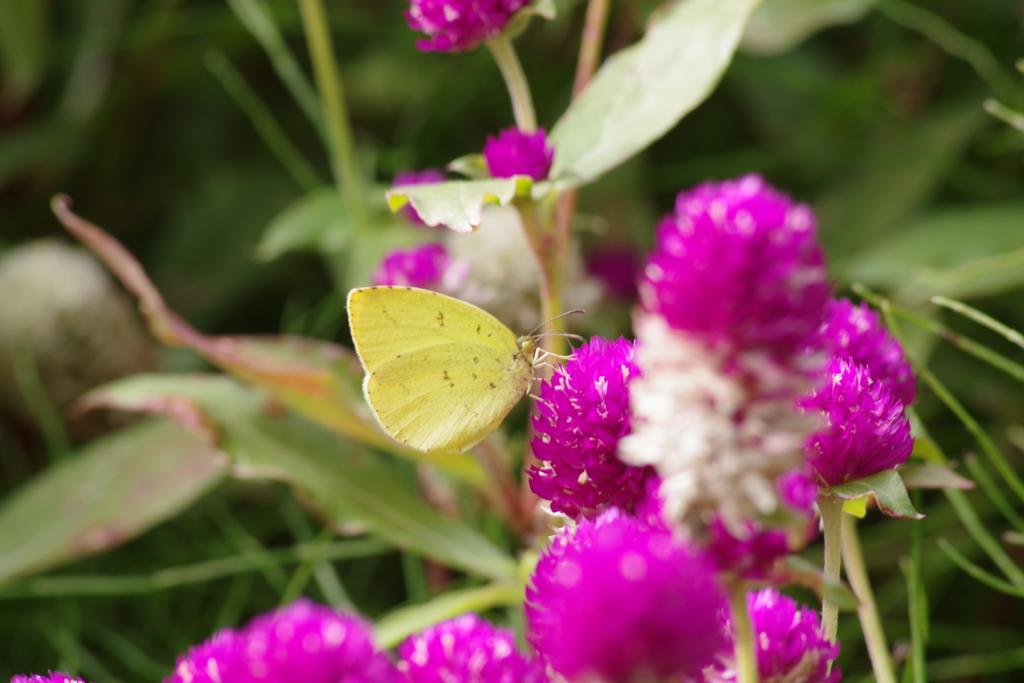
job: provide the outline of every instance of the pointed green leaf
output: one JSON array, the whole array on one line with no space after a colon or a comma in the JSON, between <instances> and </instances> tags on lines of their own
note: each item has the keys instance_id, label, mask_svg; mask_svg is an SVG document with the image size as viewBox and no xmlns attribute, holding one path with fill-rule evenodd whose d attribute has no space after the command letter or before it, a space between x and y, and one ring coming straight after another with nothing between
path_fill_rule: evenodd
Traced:
<instances>
[{"instance_id":1,"label":"pointed green leaf","mask_svg":"<svg viewBox=\"0 0 1024 683\"><path fill-rule=\"evenodd\" d=\"M610 57L552 130L551 140L557 150L551 177L567 188L592 180L641 151L663 135L710 94L730 62L748 17L759 0L688 0L674 4L637 44Z\"/></svg>"},{"instance_id":2,"label":"pointed green leaf","mask_svg":"<svg viewBox=\"0 0 1024 683\"><path fill-rule=\"evenodd\" d=\"M765 0L752 15L744 33L741 47L747 52L763 55L779 54L793 48L815 33L830 26L853 23L864 17L875 4L877 0Z\"/></svg>"},{"instance_id":3,"label":"pointed green leaf","mask_svg":"<svg viewBox=\"0 0 1024 683\"><path fill-rule=\"evenodd\" d=\"M175 423L165 420L146 420L94 441L75 457L42 473L7 499L0 509L0 584L120 545L160 522L175 515L225 477L229 467L229 458Z\"/></svg>"},{"instance_id":4,"label":"pointed green leaf","mask_svg":"<svg viewBox=\"0 0 1024 683\"><path fill-rule=\"evenodd\" d=\"M446 170L460 174L468 178L476 180L482 180L490 178L490 176L485 159L482 154L476 153L460 157L452 161L446 166Z\"/></svg>"},{"instance_id":5,"label":"pointed green leaf","mask_svg":"<svg viewBox=\"0 0 1024 683\"><path fill-rule=\"evenodd\" d=\"M483 204L494 203L504 206L510 203L516 195L528 195L533 181L524 175L510 178L459 181L398 187L387 191L387 200L392 211L396 211L409 202L425 223L431 226L444 225L457 232L468 233L473 231L480 225Z\"/></svg>"},{"instance_id":6,"label":"pointed green leaf","mask_svg":"<svg viewBox=\"0 0 1024 683\"><path fill-rule=\"evenodd\" d=\"M135 376L106 385L86 396L88 405L167 413L178 418L183 401L202 413L210 429L202 433L216 435L218 446L233 458L235 476L280 480L293 485L343 532L355 523L400 548L412 550L446 565L501 581L513 581L518 567L514 561L467 524L446 518L422 502L399 478L377 453L294 415L267 409L266 396L224 375L151 375ZM168 405L178 405L180 409L167 411ZM196 423L191 414L187 423Z\"/></svg>"},{"instance_id":7,"label":"pointed green leaf","mask_svg":"<svg viewBox=\"0 0 1024 683\"><path fill-rule=\"evenodd\" d=\"M829 491L839 498L845 501L870 496L874 497L880 509L889 516L906 519L920 519L924 517L914 509L902 480L896 470L887 470L859 480L832 487Z\"/></svg>"},{"instance_id":8,"label":"pointed green leaf","mask_svg":"<svg viewBox=\"0 0 1024 683\"><path fill-rule=\"evenodd\" d=\"M911 489L957 489L966 490L974 488L974 483L955 472L949 467L930 462L920 463L908 462L899 466L897 470L906 488Z\"/></svg>"}]
</instances>

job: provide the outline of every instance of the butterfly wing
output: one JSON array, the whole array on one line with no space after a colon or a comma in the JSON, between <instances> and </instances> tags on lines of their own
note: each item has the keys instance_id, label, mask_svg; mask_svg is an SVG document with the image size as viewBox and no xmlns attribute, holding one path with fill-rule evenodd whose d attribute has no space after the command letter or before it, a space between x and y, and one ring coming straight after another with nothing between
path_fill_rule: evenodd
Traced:
<instances>
[{"instance_id":1,"label":"butterfly wing","mask_svg":"<svg viewBox=\"0 0 1024 683\"><path fill-rule=\"evenodd\" d=\"M531 360L523 355L513 333L493 316L470 304L430 291L401 287L378 287L352 290L347 304L355 347L367 373L364 383L365 396L382 428L397 440L421 451L464 451L492 432L527 389L533 372Z\"/></svg>"}]
</instances>

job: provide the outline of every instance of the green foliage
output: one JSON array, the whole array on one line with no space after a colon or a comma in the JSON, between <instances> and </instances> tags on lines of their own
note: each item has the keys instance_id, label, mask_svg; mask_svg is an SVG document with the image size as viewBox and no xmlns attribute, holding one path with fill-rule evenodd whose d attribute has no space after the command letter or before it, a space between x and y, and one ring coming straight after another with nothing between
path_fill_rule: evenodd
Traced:
<instances>
[{"instance_id":1,"label":"green foliage","mask_svg":"<svg viewBox=\"0 0 1024 683\"><path fill-rule=\"evenodd\" d=\"M143 532L179 512L226 476L228 461L194 436L171 422L153 420L123 429L91 444L72 460L52 468L4 502L0 510L0 526L5 532L0 538L0 586L27 575L44 571L74 559L105 551Z\"/></svg>"},{"instance_id":2,"label":"green foliage","mask_svg":"<svg viewBox=\"0 0 1024 683\"><path fill-rule=\"evenodd\" d=\"M293 416L267 413L264 396L225 377L197 375L180 377L169 375L139 375L101 388L85 398L87 405L167 414L212 437L218 447L232 457L236 477L282 480L297 487L341 532L353 523L399 547L411 549L446 565L494 579L510 581L515 575L515 562L471 528L445 518L416 498L378 456L363 447Z\"/></svg>"},{"instance_id":3,"label":"green foliage","mask_svg":"<svg viewBox=\"0 0 1024 683\"><path fill-rule=\"evenodd\" d=\"M530 197L549 210L558 191L580 187L574 232L587 253L611 245L643 251L676 192L704 180L757 171L815 208L838 287L860 282L885 294L858 289L904 337L922 379L913 463L835 492L918 521L868 514L860 526L868 569L889 640L911 639L904 680L1017 680L1022 667L1021 568L1024 366L1020 353L1024 273L1024 89L1009 67L1020 55L1019 6L1007 0L976 6L942 0L692 0L676 3L613 3L604 62L581 97L570 99L583 3L539 1L512 27L539 112L557 148L554 184L480 178L483 137L511 124L508 96L486 49L456 56L418 53L402 20L403 0L328 3L321 19L287 0L228 0L224 3L0 1L0 242L4 247L57 230L45 203L59 191L75 196L79 211L115 233L77 231L139 302L151 332L168 347L158 369L227 374L145 374L96 389L81 405L166 415L126 426L97 416L25 422L0 409L0 676L59 668L100 683L160 681L187 646L302 593L376 617L381 640L390 646L425 625L472 608L515 623L531 556L531 520L516 517L524 416L519 412L484 454L435 457L410 452L382 435L361 401L360 374L343 329L343 293L362 284L387 250L439 238L388 213L409 201L428 222L472 232L487 201L505 205ZM850 589L821 575L815 547L789 567L799 584L848 608L857 606ZM384 192L396 170L446 165L472 179ZM860 680L870 669L855 619L842 618L842 665L848 680ZM629 334L627 305L601 300L580 333ZM48 463L46 438L64 430L74 445L64 463ZM309 51L306 31L334 38ZM281 337L282 329L333 339Z\"/></svg>"},{"instance_id":4,"label":"green foliage","mask_svg":"<svg viewBox=\"0 0 1024 683\"><path fill-rule=\"evenodd\" d=\"M829 489L830 493L845 501L855 500L869 496L873 497L880 510L891 517L914 520L924 517L914 509L900 474L894 470L887 470L859 480L835 486Z\"/></svg>"},{"instance_id":5,"label":"green foliage","mask_svg":"<svg viewBox=\"0 0 1024 683\"><path fill-rule=\"evenodd\" d=\"M634 46L616 54L605 63L579 98L575 100L552 130L551 139L557 151L551 174L557 183L569 187L594 180L639 152L663 135L710 94L730 62L748 16L757 0L693 0L673 7L657 18L647 35Z\"/></svg>"},{"instance_id":6,"label":"green foliage","mask_svg":"<svg viewBox=\"0 0 1024 683\"><path fill-rule=\"evenodd\" d=\"M471 232L480 225L483 205L490 203L506 206L518 195L529 195L533 184L532 180L524 175L513 178L499 179L455 181L435 184L405 186L388 191L387 196L391 210L396 211L409 202L428 226L446 226L457 232L465 233Z\"/></svg>"}]
</instances>

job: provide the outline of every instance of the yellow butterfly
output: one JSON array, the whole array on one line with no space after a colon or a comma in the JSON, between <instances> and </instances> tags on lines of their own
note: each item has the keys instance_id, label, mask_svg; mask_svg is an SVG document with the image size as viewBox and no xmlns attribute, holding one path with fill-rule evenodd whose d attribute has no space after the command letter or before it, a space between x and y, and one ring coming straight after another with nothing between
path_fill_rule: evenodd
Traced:
<instances>
[{"instance_id":1,"label":"yellow butterfly","mask_svg":"<svg viewBox=\"0 0 1024 683\"><path fill-rule=\"evenodd\" d=\"M379 286L351 290L347 303L349 321L356 351L366 372L363 387L366 399L383 430L399 442L424 452L463 452L479 442L495 429L528 389L543 355L532 335L518 337L490 313L470 304L432 291L408 287Z\"/></svg>"}]
</instances>

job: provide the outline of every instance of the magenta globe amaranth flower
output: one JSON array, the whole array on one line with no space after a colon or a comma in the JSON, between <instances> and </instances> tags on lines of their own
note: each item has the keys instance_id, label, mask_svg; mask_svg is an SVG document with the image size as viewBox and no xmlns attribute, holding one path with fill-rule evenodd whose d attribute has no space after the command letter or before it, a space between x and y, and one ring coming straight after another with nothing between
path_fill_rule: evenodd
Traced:
<instances>
[{"instance_id":1,"label":"magenta globe amaranth flower","mask_svg":"<svg viewBox=\"0 0 1024 683\"><path fill-rule=\"evenodd\" d=\"M531 489L540 497L551 502L551 510L575 518L581 515L593 517L605 507L616 506L632 512L644 495L645 483L654 473L653 468L628 466L617 457L618 440L630 432L629 381L640 373L633 359L635 343L622 339L611 342L595 337L578 349L566 364L555 369L553 376L541 383L538 405L533 424L536 434L531 443L531 449L544 466L529 470Z\"/></svg>"},{"instance_id":2,"label":"magenta globe amaranth flower","mask_svg":"<svg viewBox=\"0 0 1024 683\"><path fill-rule=\"evenodd\" d=\"M488 136L483 153L489 171L494 178L508 178L519 175L525 175L539 181L547 178L554 158L554 149L548 144L545 130L541 128L531 134L513 127L504 130L496 137Z\"/></svg>"},{"instance_id":3,"label":"magenta globe amaranth flower","mask_svg":"<svg viewBox=\"0 0 1024 683\"><path fill-rule=\"evenodd\" d=\"M397 650L401 660L398 665L404 683L545 683L545 665L538 658L519 653L516 648L514 632L509 629L497 628L474 614L467 614L428 628L406 640Z\"/></svg>"},{"instance_id":4,"label":"magenta globe amaranth flower","mask_svg":"<svg viewBox=\"0 0 1024 683\"><path fill-rule=\"evenodd\" d=\"M772 188L759 175L747 175L736 180L704 184L677 196L675 212L663 219L657 230L657 246L647 263L640 281L640 299L645 310L662 316L670 327L692 335L711 347L741 350L763 349L782 359L794 355L799 344L821 324L830 292L823 252L817 242L814 215L806 205L795 203Z\"/></svg>"},{"instance_id":5,"label":"magenta globe amaranth flower","mask_svg":"<svg viewBox=\"0 0 1024 683\"><path fill-rule=\"evenodd\" d=\"M823 632L816 612L805 607L798 607L796 602L771 588L747 593L747 602L754 638L760 683L838 683L841 679L841 673L837 666L830 673L828 665L839 653L839 645L831 643ZM726 657L726 661L707 673L704 683L734 683L737 679L730 658Z\"/></svg>"},{"instance_id":6,"label":"magenta globe amaranth flower","mask_svg":"<svg viewBox=\"0 0 1024 683\"><path fill-rule=\"evenodd\" d=\"M751 581L772 581L784 573L781 564L786 556L791 553L787 534L782 529L763 529L749 521L744 534L733 534L717 517L708 526L707 549L717 562L720 570L740 579Z\"/></svg>"},{"instance_id":7,"label":"magenta globe amaranth flower","mask_svg":"<svg viewBox=\"0 0 1024 683\"><path fill-rule=\"evenodd\" d=\"M609 510L595 521L583 520L572 530L562 529L542 555L527 591L527 638L555 671L570 681L600 680L606 683L624 683L697 677L705 667L711 665L728 640L723 625L724 596L717 582L714 563L672 536L670 531L652 528L618 510Z\"/></svg>"},{"instance_id":8,"label":"magenta globe amaranth flower","mask_svg":"<svg viewBox=\"0 0 1024 683\"><path fill-rule=\"evenodd\" d=\"M856 306L846 299L829 301L824 323L808 341L807 345L811 351L824 351L827 355L839 357L864 366L868 369L872 377L884 385L906 406L912 404L916 398L916 385L911 365L907 362L900 344L882 325L877 314L863 302Z\"/></svg>"},{"instance_id":9,"label":"magenta globe amaranth flower","mask_svg":"<svg viewBox=\"0 0 1024 683\"><path fill-rule=\"evenodd\" d=\"M220 632L179 658L167 683L398 683L398 672L387 656L374 647L370 625L356 616L340 614L331 609L303 599L277 611L258 617L240 631L227 630Z\"/></svg>"},{"instance_id":10,"label":"magenta globe amaranth flower","mask_svg":"<svg viewBox=\"0 0 1024 683\"><path fill-rule=\"evenodd\" d=\"M454 276L452 269L453 263L444 245L432 243L422 245L409 249L396 249L387 254L378 268L371 276L371 283L376 286L407 286L435 290L446 289L448 285L457 284L451 281Z\"/></svg>"},{"instance_id":11,"label":"magenta globe amaranth flower","mask_svg":"<svg viewBox=\"0 0 1024 683\"><path fill-rule=\"evenodd\" d=\"M813 517L815 513L815 505L818 495L818 487L813 475L806 466L791 470L779 476L775 481L775 485L783 505L792 510Z\"/></svg>"},{"instance_id":12,"label":"magenta globe amaranth flower","mask_svg":"<svg viewBox=\"0 0 1024 683\"><path fill-rule=\"evenodd\" d=\"M423 51L455 52L471 50L484 41L499 36L515 13L529 4L530 0L410 0L410 8L404 13L409 27L427 35L427 39L417 40L417 47Z\"/></svg>"},{"instance_id":13,"label":"magenta globe amaranth flower","mask_svg":"<svg viewBox=\"0 0 1024 683\"><path fill-rule=\"evenodd\" d=\"M436 169L429 168L419 172L413 171L406 171L397 173L393 179L392 188L411 186L415 185L439 183L443 182L447 179L444 173ZM411 203L408 203L400 209L412 224L426 227L426 223L422 219Z\"/></svg>"},{"instance_id":14,"label":"magenta globe amaranth flower","mask_svg":"<svg viewBox=\"0 0 1024 683\"><path fill-rule=\"evenodd\" d=\"M27 675L14 675L11 679L11 683L86 683L81 679L57 672L50 672L46 675L31 674Z\"/></svg>"},{"instance_id":15,"label":"magenta globe amaranth flower","mask_svg":"<svg viewBox=\"0 0 1024 683\"><path fill-rule=\"evenodd\" d=\"M884 385L873 378L868 368L834 356L828 361L825 379L822 385L800 402L807 412L818 411L824 416L825 425L812 435L808 442L810 464L824 483L833 486L866 477L897 466L908 459L913 447L909 421L905 416L902 403Z\"/></svg>"}]
</instances>

